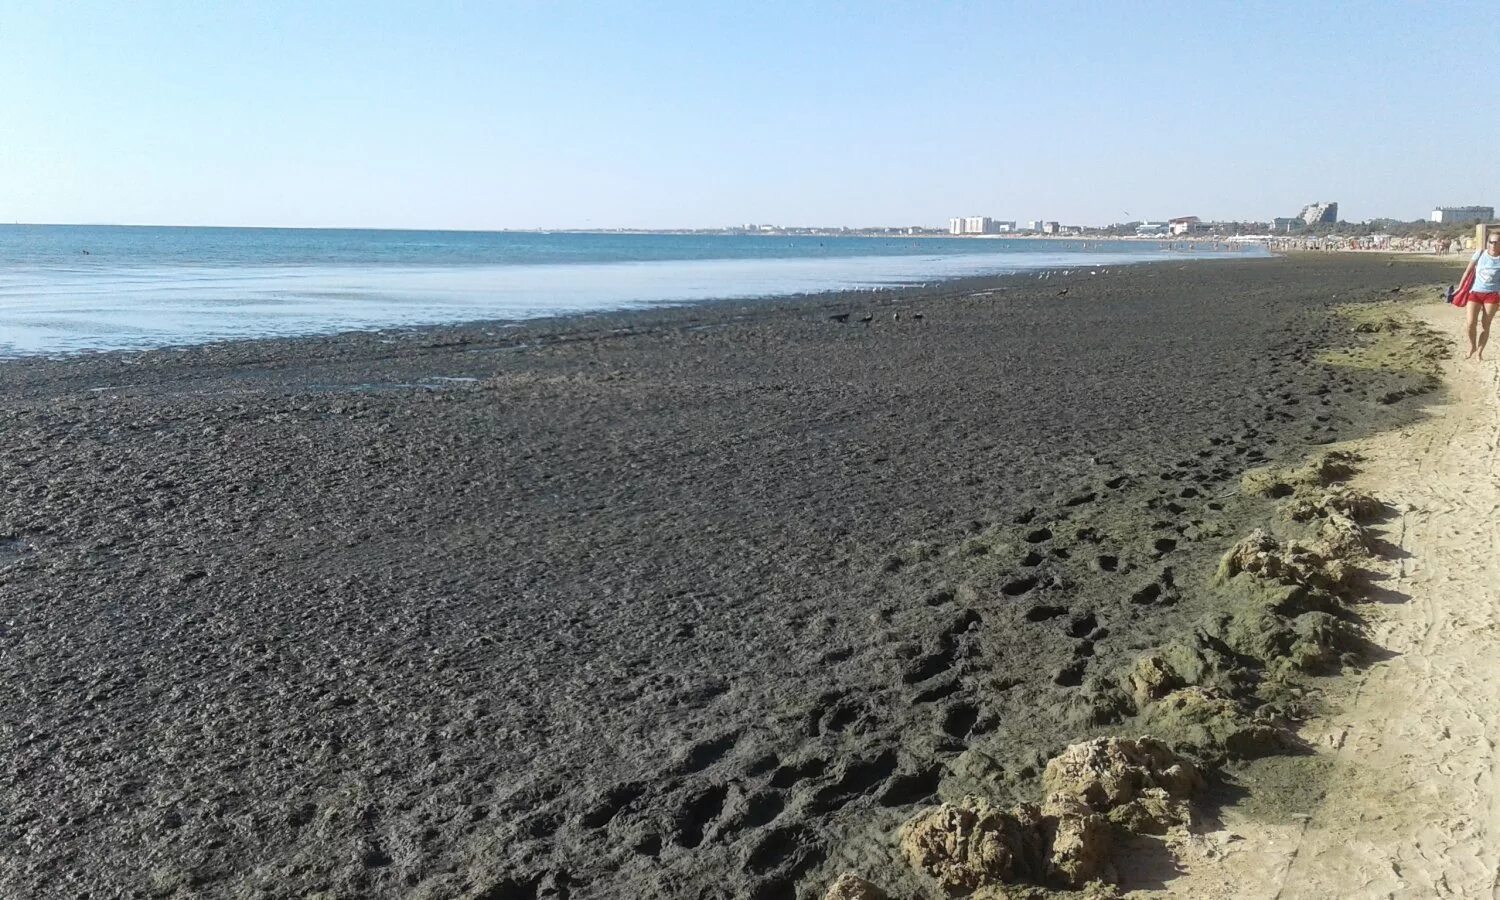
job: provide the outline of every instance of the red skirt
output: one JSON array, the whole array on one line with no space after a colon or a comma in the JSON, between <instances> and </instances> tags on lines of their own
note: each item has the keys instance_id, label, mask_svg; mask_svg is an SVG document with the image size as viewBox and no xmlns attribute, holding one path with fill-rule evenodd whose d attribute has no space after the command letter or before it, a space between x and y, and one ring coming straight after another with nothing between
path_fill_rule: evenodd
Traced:
<instances>
[{"instance_id":1,"label":"red skirt","mask_svg":"<svg viewBox=\"0 0 1500 900\"><path fill-rule=\"evenodd\" d=\"M1466 272L1465 276L1459 285L1453 297L1452 304L1458 307L1463 307L1468 303L1471 297L1471 291L1475 275L1474 271L1471 269Z\"/></svg>"}]
</instances>

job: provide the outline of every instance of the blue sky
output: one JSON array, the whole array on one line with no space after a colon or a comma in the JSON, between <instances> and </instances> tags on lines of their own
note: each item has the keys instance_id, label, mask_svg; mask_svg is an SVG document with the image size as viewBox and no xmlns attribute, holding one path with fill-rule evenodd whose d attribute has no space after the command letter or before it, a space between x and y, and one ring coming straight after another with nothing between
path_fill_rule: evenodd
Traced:
<instances>
[{"instance_id":1,"label":"blue sky","mask_svg":"<svg viewBox=\"0 0 1500 900\"><path fill-rule=\"evenodd\" d=\"M1436 204L1500 204L1486 155L1500 136L1480 72L1491 65L1500 7L1491 3L636 3L136 2L111 4L0 0L0 221L443 228L690 227L755 222L794 224L938 224L963 213L1098 224L1138 217L1270 218L1318 200L1339 200L1343 218L1422 217Z\"/></svg>"}]
</instances>

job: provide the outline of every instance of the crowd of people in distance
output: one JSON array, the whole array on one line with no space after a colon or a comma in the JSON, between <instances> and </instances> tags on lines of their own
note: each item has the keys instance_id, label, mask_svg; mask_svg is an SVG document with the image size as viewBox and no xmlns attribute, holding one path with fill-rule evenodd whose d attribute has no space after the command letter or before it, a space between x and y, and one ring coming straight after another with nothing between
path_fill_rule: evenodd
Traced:
<instances>
[{"instance_id":1,"label":"crowd of people in distance","mask_svg":"<svg viewBox=\"0 0 1500 900\"><path fill-rule=\"evenodd\" d=\"M1364 236L1299 236L1273 237L1265 241L1267 247L1274 251L1300 250L1305 251L1371 251L1443 254L1474 250L1476 245L1472 236L1460 239L1407 237L1377 234Z\"/></svg>"}]
</instances>

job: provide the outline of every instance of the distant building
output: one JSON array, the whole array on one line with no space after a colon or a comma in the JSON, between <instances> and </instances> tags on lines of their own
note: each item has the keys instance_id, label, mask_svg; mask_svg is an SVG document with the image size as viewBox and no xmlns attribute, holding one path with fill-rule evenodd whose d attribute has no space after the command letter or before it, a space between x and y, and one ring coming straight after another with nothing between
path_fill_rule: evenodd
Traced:
<instances>
[{"instance_id":1,"label":"distant building","mask_svg":"<svg viewBox=\"0 0 1500 900\"><path fill-rule=\"evenodd\" d=\"M1430 216L1432 222L1442 224L1450 224L1493 221L1495 217L1494 208L1482 206L1468 206L1464 207L1437 207Z\"/></svg>"},{"instance_id":2,"label":"distant building","mask_svg":"<svg viewBox=\"0 0 1500 900\"><path fill-rule=\"evenodd\" d=\"M1027 230L1034 232L1042 232L1044 223L1040 220L1032 220L1027 223Z\"/></svg>"},{"instance_id":3,"label":"distant building","mask_svg":"<svg viewBox=\"0 0 1500 900\"><path fill-rule=\"evenodd\" d=\"M1138 236L1155 236L1166 235L1170 233L1170 223L1166 222L1157 222L1145 221L1136 225L1135 231Z\"/></svg>"},{"instance_id":4,"label":"distant building","mask_svg":"<svg viewBox=\"0 0 1500 900\"><path fill-rule=\"evenodd\" d=\"M1338 204L1333 202L1310 204L1303 208L1300 217L1305 224L1310 225L1321 223L1338 223Z\"/></svg>"},{"instance_id":5,"label":"distant building","mask_svg":"<svg viewBox=\"0 0 1500 900\"><path fill-rule=\"evenodd\" d=\"M1041 232L1045 234L1058 234L1060 230L1060 226L1058 222L1054 221L1041 222Z\"/></svg>"},{"instance_id":6,"label":"distant building","mask_svg":"<svg viewBox=\"0 0 1500 900\"><path fill-rule=\"evenodd\" d=\"M1270 230L1274 233L1288 233L1302 228L1306 223L1299 217L1277 217L1272 220L1270 224Z\"/></svg>"},{"instance_id":7,"label":"distant building","mask_svg":"<svg viewBox=\"0 0 1500 900\"><path fill-rule=\"evenodd\" d=\"M980 235L1006 233L1016 231L1016 222L995 220L987 216L970 216L968 217L956 217L949 220L949 233L955 235Z\"/></svg>"},{"instance_id":8,"label":"distant building","mask_svg":"<svg viewBox=\"0 0 1500 900\"><path fill-rule=\"evenodd\" d=\"M1177 236L1206 232L1210 230L1210 226L1203 222L1196 216L1179 217L1169 220L1169 230L1172 235Z\"/></svg>"}]
</instances>

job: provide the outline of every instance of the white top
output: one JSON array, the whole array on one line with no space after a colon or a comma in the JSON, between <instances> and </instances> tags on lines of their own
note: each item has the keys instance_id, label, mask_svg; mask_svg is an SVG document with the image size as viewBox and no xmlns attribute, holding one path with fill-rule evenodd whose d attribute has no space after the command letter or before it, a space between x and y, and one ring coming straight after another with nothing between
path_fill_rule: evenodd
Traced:
<instances>
[{"instance_id":1,"label":"white top","mask_svg":"<svg viewBox=\"0 0 1500 900\"><path fill-rule=\"evenodd\" d=\"M1482 249L1474 256L1475 268L1475 278L1471 290L1475 292L1492 293L1500 292L1500 256L1492 256L1486 249Z\"/></svg>"}]
</instances>

